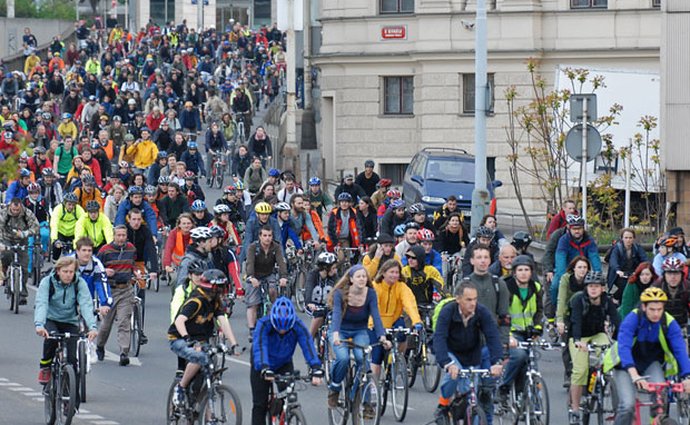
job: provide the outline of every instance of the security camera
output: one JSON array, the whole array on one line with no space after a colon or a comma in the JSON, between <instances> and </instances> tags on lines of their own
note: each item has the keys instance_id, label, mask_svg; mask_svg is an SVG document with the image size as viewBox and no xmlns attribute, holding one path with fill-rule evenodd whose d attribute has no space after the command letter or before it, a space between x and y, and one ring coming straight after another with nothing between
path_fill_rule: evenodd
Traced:
<instances>
[{"instance_id":1,"label":"security camera","mask_svg":"<svg viewBox=\"0 0 690 425\"><path fill-rule=\"evenodd\" d=\"M475 22L464 20L462 20L460 21L463 27L467 30L473 30L475 26Z\"/></svg>"}]
</instances>

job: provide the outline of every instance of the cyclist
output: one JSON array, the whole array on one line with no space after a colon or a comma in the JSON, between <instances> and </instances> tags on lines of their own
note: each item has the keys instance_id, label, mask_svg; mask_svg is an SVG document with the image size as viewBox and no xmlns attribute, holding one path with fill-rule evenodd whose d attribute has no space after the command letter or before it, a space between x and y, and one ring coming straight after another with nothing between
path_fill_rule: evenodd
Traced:
<instances>
[{"instance_id":1,"label":"cyclist","mask_svg":"<svg viewBox=\"0 0 690 425\"><path fill-rule=\"evenodd\" d=\"M313 385L320 385L323 374L320 361L315 351L314 344L305 325L297 315L291 300L281 296L273 305L269 314L258 321L254 332L251 357L251 365L250 380L252 392L252 425L265 425L268 408L268 399L272 378L277 374L292 372L294 367L292 360L296 346L299 344L310 370Z\"/></svg>"},{"instance_id":2,"label":"cyclist","mask_svg":"<svg viewBox=\"0 0 690 425\"><path fill-rule=\"evenodd\" d=\"M151 185L146 185L144 188L144 197L151 207L156 215L157 219L157 227L159 228L163 227L162 221L160 217L158 205L158 190L155 186Z\"/></svg>"},{"instance_id":3,"label":"cyclist","mask_svg":"<svg viewBox=\"0 0 690 425\"><path fill-rule=\"evenodd\" d=\"M518 231L513 234L511 245L514 246L517 251L517 255L527 255L533 258L532 254L527 251L532 241L532 237L528 232L524 231Z\"/></svg>"},{"instance_id":4,"label":"cyclist","mask_svg":"<svg viewBox=\"0 0 690 425\"><path fill-rule=\"evenodd\" d=\"M235 289L235 295L239 298L244 297L244 289L241 282L240 273L241 266L237 260L235 253L234 247L230 247L225 244L226 232L220 227L214 224L209 228L212 234L211 247L211 255L213 267L224 271L232 282L232 284Z\"/></svg>"},{"instance_id":5,"label":"cyclist","mask_svg":"<svg viewBox=\"0 0 690 425\"><path fill-rule=\"evenodd\" d=\"M147 181L152 182L152 183L158 181L161 176L161 171L167 166L168 160L168 153L165 151L159 151L157 157L157 161L153 164L149 168L147 176Z\"/></svg>"},{"instance_id":6,"label":"cyclist","mask_svg":"<svg viewBox=\"0 0 690 425\"><path fill-rule=\"evenodd\" d=\"M576 294L570 301L569 349L573 364L570 391L570 398L571 402L569 415L571 424L580 424L580 403L584 385L588 383L589 371L588 343L603 344L609 344L610 340L606 327L606 323L610 323L614 330L611 336L615 341L620 321L615 305L605 292L605 279L602 273L597 271L591 271L586 275L585 280L586 289Z\"/></svg>"},{"instance_id":7,"label":"cyclist","mask_svg":"<svg viewBox=\"0 0 690 425\"><path fill-rule=\"evenodd\" d=\"M438 365L444 369L444 375L441 382L441 392L434 416L437 424L446 425L450 423L449 416L449 406L455 393L467 393L469 384L468 379L463 379L458 376L460 369L472 367L490 368L492 376L500 376L503 368L502 364L503 352L499 330L493 317L494 313L478 302L478 289L472 282L464 280L455 290L455 302L449 302L443 306L437 318L436 328L433 337L433 349ZM489 362L484 361L482 352L486 347L489 354ZM486 404L486 400L479 399Z\"/></svg>"},{"instance_id":8,"label":"cyclist","mask_svg":"<svg viewBox=\"0 0 690 425\"><path fill-rule=\"evenodd\" d=\"M578 214L575 201L571 200L567 200L563 202L561 209L557 214L553 216L547 231L547 239L551 240L552 237L559 238L560 236L554 234L557 230L566 228L567 224L567 217L570 215L576 215Z\"/></svg>"},{"instance_id":9,"label":"cyclist","mask_svg":"<svg viewBox=\"0 0 690 425\"><path fill-rule=\"evenodd\" d=\"M213 217L207 210L205 201L198 199L192 203L190 208L192 215L194 219L194 227L204 226L208 227L212 221Z\"/></svg>"},{"instance_id":10,"label":"cyclist","mask_svg":"<svg viewBox=\"0 0 690 425\"><path fill-rule=\"evenodd\" d=\"M419 242L417 238L418 231L420 230L418 223L411 221L401 226L404 226L404 232L403 239L396 245L395 250L398 257L402 259L407 251L413 246L418 244ZM400 225L395 228L399 228Z\"/></svg>"},{"instance_id":11,"label":"cyclist","mask_svg":"<svg viewBox=\"0 0 690 425\"><path fill-rule=\"evenodd\" d=\"M410 218L405 208L405 202L401 199L396 199L391 201L381 220L380 227L380 233L392 234L396 226L407 223Z\"/></svg>"},{"instance_id":12,"label":"cyclist","mask_svg":"<svg viewBox=\"0 0 690 425\"><path fill-rule=\"evenodd\" d=\"M667 236L660 239L658 251L653 260L653 266L657 275L662 275L663 271L663 265L666 259L671 258L675 258L684 264L687 263L687 258L681 253L676 251L677 242L678 240L676 236Z\"/></svg>"},{"instance_id":13,"label":"cyclist","mask_svg":"<svg viewBox=\"0 0 690 425\"><path fill-rule=\"evenodd\" d=\"M400 262L400 258L394 250L395 241L392 235L381 233L378 238L376 243L370 245L368 253L363 257L362 264L369 275L372 279L377 274L382 264L390 259L394 259Z\"/></svg>"},{"instance_id":14,"label":"cyclist","mask_svg":"<svg viewBox=\"0 0 690 425\"><path fill-rule=\"evenodd\" d=\"M554 281L559 283L561 277L564 273L567 265L571 260L577 256L583 256L589 259L593 271L601 271L601 261L596 242L585 230L585 220L580 216L571 215L567 217L568 229L564 235L559 240L555 254L555 266ZM559 285L552 285L550 292L552 300L558 300Z\"/></svg>"},{"instance_id":15,"label":"cyclist","mask_svg":"<svg viewBox=\"0 0 690 425\"><path fill-rule=\"evenodd\" d=\"M424 205L420 203L415 203L410 206L407 210L409 215L411 219L419 224L421 229L427 229L435 233L435 228L431 220L427 217L426 213L426 209Z\"/></svg>"},{"instance_id":16,"label":"cyclist","mask_svg":"<svg viewBox=\"0 0 690 425\"><path fill-rule=\"evenodd\" d=\"M407 264L402 269L402 277L414 295L417 305L424 304L432 304L440 300L443 286L443 279L440 273L433 266L426 264L424 248L417 244L409 249L405 256Z\"/></svg>"},{"instance_id":17,"label":"cyclist","mask_svg":"<svg viewBox=\"0 0 690 425\"><path fill-rule=\"evenodd\" d=\"M253 242L258 241L259 235L259 231L262 227L269 226L272 230L273 239L280 244L281 229L276 218L270 215L273 211L273 207L266 202L259 202L254 207L255 214L250 216L246 224L242 250L240 257L240 262L243 263L247 256L247 252L249 245Z\"/></svg>"},{"instance_id":18,"label":"cyclist","mask_svg":"<svg viewBox=\"0 0 690 425\"><path fill-rule=\"evenodd\" d=\"M641 292L639 309L634 309L625 317L620 325L617 343L604 355L604 372L613 371L618 397L618 405L616 411L615 425L632 425L635 413L635 403L638 390L649 390L648 383L664 382L664 376L671 378L677 375L682 381L686 393L690 391L690 362L684 337L679 323L665 311L665 305L668 300L665 292L655 287L650 287Z\"/></svg>"},{"instance_id":19,"label":"cyclist","mask_svg":"<svg viewBox=\"0 0 690 425\"><path fill-rule=\"evenodd\" d=\"M410 318L411 325L419 332L423 327L413 292L402 279L402 267L398 261L391 259L383 264L373 282L373 287L376 292L379 310L384 328L405 327L405 321L402 316L403 312ZM371 367L374 377L379 378L381 366L384 356L384 349L380 346L376 346L372 351ZM399 349L403 354L406 349L405 336L401 335ZM371 341L376 341L378 338L374 330L369 331Z\"/></svg>"},{"instance_id":20,"label":"cyclist","mask_svg":"<svg viewBox=\"0 0 690 425\"><path fill-rule=\"evenodd\" d=\"M155 163L158 155L158 148L154 142L150 138L150 131L146 126L140 129L140 139L126 149L126 154L134 157L134 166L143 171Z\"/></svg>"},{"instance_id":21,"label":"cyclist","mask_svg":"<svg viewBox=\"0 0 690 425\"><path fill-rule=\"evenodd\" d=\"M210 185L210 176L212 172L214 154L221 155L221 157L225 157L228 149L227 143L223 133L219 128L218 122L213 122L205 133L205 145L207 157L207 167L208 171L207 181L207 185Z\"/></svg>"},{"instance_id":22,"label":"cyclist","mask_svg":"<svg viewBox=\"0 0 690 425\"><path fill-rule=\"evenodd\" d=\"M376 191L370 196L373 206L378 209L379 206L383 203L387 196L387 192L388 192L392 184L392 180L387 178L381 178L376 185Z\"/></svg>"},{"instance_id":23,"label":"cyclist","mask_svg":"<svg viewBox=\"0 0 690 425\"><path fill-rule=\"evenodd\" d=\"M98 258L93 255L94 249L94 244L92 240L87 237L81 237L75 241L76 250L74 255L77 259L79 276L87 283L91 297L98 307L97 312L102 316L106 316L112 306L113 300L105 269L103 265Z\"/></svg>"},{"instance_id":24,"label":"cyclist","mask_svg":"<svg viewBox=\"0 0 690 425\"><path fill-rule=\"evenodd\" d=\"M419 246L423 247L425 254L425 262L431 265L437 269L439 273L442 273L443 266L442 261L442 257L440 253L433 249L433 244L435 239L435 235L433 231L427 228L422 228L416 232L418 233L416 237ZM403 265L407 264L406 257L401 260Z\"/></svg>"},{"instance_id":25,"label":"cyclist","mask_svg":"<svg viewBox=\"0 0 690 425\"><path fill-rule=\"evenodd\" d=\"M191 244L187 246L184 255L181 260L177 273L177 279L174 286L178 286L184 284L187 274L187 269L190 264L195 261L201 261L210 265L213 263L210 255L212 234L208 227L199 227L191 229L190 236Z\"/></svg>"},{"instance_id":26,"label":"cyclist","mask_svg":"<svg viewBox=\"0 0 690 425\"><path fill-rule=\"evenodd\" d=\"M197 175L202 176L206 175L206 172L203 159L201 155L198 151L198 146L196 141L190 141L187 146L187 150L182 154L178 163L186 164L186 170L192 173Z\"/></svg>"},{"instance_id":27,"label":"cyclist","mask_svg":"<svg viewBox=\"0 0 690 425\"><path fill-rule=\"evenodd\" d=\"M68 332L76 335L79 334L80 316L85 320L87 327L89 340L95 340L97 333L97 324L93 312L92 300L86 282L77 275L77 260L72 257L62 257L55 263L54 271L42 279L38 289L35 302L34 323L36 333L45 339L38 378L39 383L44 385L49 383L51 378L50 366L53 360L57 346L56 341L49 339L50 332ZM77 339L67 340L68 357L67 361L76 367L77 361L76 351Z\"/></svg>"},{"instance_id":28,"label":"cyclist","mask_svg":"<svg viewBox=\"0 0 690 425\"><path fill-rule=\"evenodd\" d=\"M489 269L489 272L494 275L501 276L499 277L505 278L511 275L512 267L512 261L516 258L518 254L516 249L512 244L508 244L502 246L499 250L499 255L498 260L493 262Z\"/></svg>"},{"instance_id":29,"label":"cyclist","mask_svg":"<svg viewBox=\"0 0 690 425\"><path fill-rule=\"evenodd\" d=\"M222 242L225 245L229 245L235 247L241 245L239 234L235 225L230 219L231 210L226 204L219 204L213 207L214 215L210 225L215 225L222 229L223 233Z\"/></svg>"},{"instance_id":30,"label":"cyclist","mask_svg":"<svg viewBox=\"0 0 690 425\"><path fill-rule=\"evenodd\" d=\"M402 193L395 189L389 189L382 194L383 198L378 204L374 204L377 209L377 218L382 219L385 214L393 201L397 200L402 198ZM373 203L373 197L372 200Z\"/></svg>"},{"instance_id":31,"label":"cyclist","mask_svg":"<svg viewBox=\"0 0 690 425\"><path fill-rule=\"evenodd\" d=\"M251 338L257 319L257 308L262 303L261 285L267 290L267 295L271 301L275 300L277 293L276 283L282 287L287 286L287 266L279 244L274 239L272 227L265 226L260 229L258 241L250 244L247 251L246 272L247 278L245 302L247 306L247 320Z\"/></svg>"},{"instance_id":32,"label":"cyclist","mask_svg":"<svg viewBox=\"0 0 690 425\"><path fill-rule=\"evenodd\" d=\"M375 164L373 160L366 160L364 166L365 164L365 170L356 176L355 183L362 187L368 197L371 197L376 190L377 189L377 185L380 180L380 176L374 171Z\"/></svg>"},{"instance_id":33,"label":"cyclist","mask_svg":"<svg viewBox=\"0 0 690 425\"><path fill-rule=\"evenodd\" d=\"M396 247L397 249L397 244L399 244L404 241L405 237L405 230L406 224L402 224L395 227L393 236L394 236ZM415 233L415 238L416 236L416 231ZM396 254L397 256L397 251Z\"/></svg>"},{"instance_id":34,"label":"cyclist","mask_svg":"<svg viewBox=\"0 0 690 425\"><path fill-rule=\"evenodd\" d=\"M639 244L635 242L636 234L634 230L629 228L623 228L620 233L620 241L616 242L612 248L608 260L609 267L607 276L608 292L613 295L616 302L620 304L625 287L629 277L641 263L647 261L647 254Z\"/></svg>"},{"instance_id":35,"label":"cyclist","mask_svg":"<svg viewBox=\"0 0 690 425\"><path fill-rule=\"evenodd\" d=\"M200 261L191 262L188 268L189 278L187 283L179 286L174 290L172 299L170 305L170 323L173 323L180 309L189 298L193 290L197 288L203 274L208 267L208 265Z\"/></svg>"},{"instance_id":36,"label":"cyclist","mask_svg":"<svg viewBox=\"0 0 690 425\"><path fill-rule=\"evenodd\" d=\"M438 236L435 243L435 249L440 252L445 252L451 256L460 252L463 248L469 244L469 239L462 225L461 217L459 213L450 213L444 222L437 224L437 228L439 229Z\"/></svg>"},{"instance_id":37,"label":"cyclist","mask_svg":"<svg viewBox=\"0 0 690 425\"><path fill-rule=\"evenodd\" d=\"M56 180L53 169L49 168L46 168L41 172L42 178L36 182L40 185L42 197L51 211L61 204L63 195L62 185Z\"/></svg>"},{"instance_id":38,"label":"cyclist","mask_svg":"<svg viewBox=\"0 0 690 425\"><path fill-rule=\"evenodd\" d=\"M130 336L130 320L134 298L132 287L132 279L135 274L136 266L135 262L136 248L133 244L127 241L127 227L123 225L116 225L113 231L113 242L105 245L97 254L104 267L112 293L113 299L112 307L108 314L104 317L99 330L96 346L96 353L99 361L104 361L105 347L115 320L117 319L117 342L120 349L119 366L127 366L130 362L129 358Z\"/></svg>"},{"instance_id":39,"label":"cyclist","mask_svg":"<svg viewBox=\"0 0 690 425\"><path fill-rule=\"evenodd\" d=\"M127 213L133 208L136 207L142 211L147 225L153 234L154 238L157 238L157 220L155 212L149 204L144 199L144 193L142 188L138 186L131 186L128 190L128 199L121 202L118 208L114 225L125 225Z\"/></svg>"},{"instance_id":40,"label":"cyclist","mask_svg":"<svg viewBox=\"0 0 690 425\"><path fill-rule=\"evenodd\" d=\"M303 191L297 184L295 180L295 176L290 172L286 171L283 175L283 180L286 186L276 192L277 197L280 202L285 202L292 205L292 197L296 195L303 195Z\"/></svg>"},{"instance_id":41,"label":"cyclist","mask_svg":"<svg viewBox=\"0 0 690 425\"><path fill-rule=\"evenodd\" d=\"M175 267L179 267L181 261L184 256L186 248L191 242L190 232L193 227L193 219L189 213L184 213L179 216L175 227L170 230L163 252L163 266L167 273L172 273Z\"/></svg>"},{"instance_id":42,"label":"cyclist","mask_svg":"<svg viewBox=\"0 0 690 425\"><path fill-rule=\"evenodd\" d=\"M31 182L31 172L26 168L21 168L19 171L17 180L9 184L9 185L5 194L5 201L8 205L12 199L17 198L23 201L28 195L28 187Z\"/></svg>"},{"instance_id":43,"label":"cyclist","mask_svg":"<svg viewBox=\"0 0 690 425\"><path fill-rule=\"evenodd\" d=\"M281 230L281 244L284 252L287 245L288 241L292 241L293 245L300 256L302 252L302 244L300 239L291 225L290 210L291 210L290 205L285 202L280 202L274 206L276 213L276 217Z\"/></svg>"},{"instance_id":44,"label":"cyclist","mask_svg":"<svg viewBox=\"0 0 690 425\"><path fill-rule=\"evenodd\" d=\"M87 214L83 215L77 222L75 226L74 237L75 241L83 237L89 237L94 243L96 253L105 245L113 241L113 227L109 219L100 210L101 206L97 201L91 200L86 205L86 210Z\"/></svg>"},{"instance_id":45,"label":"cyclist","mask_svg":"<svg viewBox=\"0 0 690 425\"><path fill-rule=\"evenodd\" d=\"M344 340L350 340L357 345L366 346L370 341L367 322L372 318L376 338L383 343L386 349L390 349L391 345L385 336L385 332L379 311L376 292L373 288L370 277L362 265L354 265L338 282L328 298L328 306L332 309L333 314L329 331L329 338L336 358L333 364L331 372L331 382L329 386L328 403L330 409L337 406L341 383L345 376L350 358L350 349L340 343ZM354 354L356 365L361 368L363 358L362 350L355 349ZM370 417L375 412L368 412ZM373 410L370 404L368 410Z\"/></svg>"},{"instance_id":46,"label":"cyclist","mask_svg":"<svg viewBox=\"0 0 690 425\"><path fill-rule=\"evenodd\" d=\"M171 227L174 226L180 214L189 211L189 204L186 196L183 195L179 186L175 183L171 182L168 186L168 195L159 201L159 213L164 224Z\"/></svg>"},{"instance_id":47,"label":"cyclist","mask_svg":"<svg viewBox=\"0 0 690 425\"><path fill-rule=\"evenodd\" d=\"M27 188L29 195L23 202L23 206L32 212L36 217L39 223L40 229L40 240L42 249L42 253L47 253L49 248L50 242L49 214L48 212L49 208L40 194L41 190L40 186L36 183L31 183ZM29 255L30 263L33 258L34 240L34 236L29 239ZM31 263L29 268L31 270ZM33 283L37 284L38 282Z\"/></svg>"},{"instance_id":48,"label":"cyclist","mask_svg":"<svg viewBox=\"0 0 690 425\"><path fill-rule=\"evenodd\" d=\"M356 212L352 207L353 198L349 193L343 192L338 197L338 207L332 210L328 222L328 234L330 241L330 250L337 246L345 248L360 248L360 239L359 235L361 234L356 218ZM356 262L356 254L353 262Z\"/></svg>"},{"instance_id":49,"label":"cyclist","mask_svg":"<svg viewBox=\"0 0 690 425\"><path fill-rule=\"evenodd\" d=\"M672 257L668 257L664 262L662 266L663 271L660 279L656 282L655 286L659 287L666 293L668 300L665 306L668 313L671 314L678 323L684 326L688 321L688 311L690 308L690 288L683 275L683 269L684 265L679 259Z\"/></svg>"},{"instance_id":50,"label":"cyclist","mask_svg":"<svg viewBox=\"0 0 690 425\"><path fill-rule=\"evenodd\" d=\"M638 304L641 293L646 289L651 286L657 281L658 277L654 271L651 262L645 261L639 265L629 278L624 290L621 303L618 309L619 314L622 320L626 317L628 313L634 309Z\"/></svg>"},{"instance_id":51,"label":"cyclist","mask_svg":"<svg viewBox=\"0 0 690 425\"><path fill-rule=\"evenodd\" d=\"M229 207L229 218L236 227L241 223L244 224L246 221L244 203L238 196L238 191L235 185L228 185L223 192L224 196L216 201L216 206L223 204Z\"/></svg>"},{"instance_id":52,"label":"cyclist","mask_svg":"<svg viewBox=\"0 0 690 425\"><path fill-rule=\"evenodd\" d=\"M482 245L489 248L491 264L498 259L499 247L495 239L495 233L493 229L485 226L479 226L476 232L476 238L471 241L466 250L462 262L462 275L467 276L472 273L473 269L471 262L471 253L476 245Z\"/></svg>"},{"instance_id":53,"label":"cyclist","mask_svg":"<svg viewBox=\"0 0 690 425\"><path fill-rule=\"evenodd\" d=\"M458 207L457 197L454 195L450 195L442 206L435 210L433 214L433 223L436 228L439 229L447 222L451 214L457 214L460 220L460 224L463 228L463 233L469 233L465 231L465 222L464 217L461 211Z\"/></svg>"},{"instance_id":54,"label":"cyclist","mask_svg":"<svg viewBox=\"0 0 690 425\"><path fill-rule=\"evenodd\" d=\"M362 237L364 241L368 241L375 240L377 235L379 226L377 213L369 197L363 197L358 202L356 207L357 215L357 220L363 231Z\"/></svg>"},{"instance_id":55,"label":"cyclist","mask_svg":"<svg viewBox=\"0 0 690 425\"><path fill-rule=\"evenodd\" d=\"M520 255L512 260L511 275L505 279L506 285L510 293L510 302L509 313L511 317L510 358L505 370L498 393L501 403L507 403L511 382L516 381L515 387L519 392L523 387L524 368L527 364L528 356L527 351L517 348L518 342L523 342L529 339L535 339L542 335L543 303L543 293L541 284L534 279L535 264L532 258L526 255Z\"/></svg>"},{"instance_id":56,"label":"cyclist","mask_svg":"<svg viewBox=\"0 0 690 425\"><path fill-rule=\"evenodd\" d=\"M8 246L17 244L27 246L29 236L38 236L40 227L35 215L23 206L21 199L17 198L13 198L7 207L0 210L0 240L2 244ZM18 259L22 269L22 289L20 295L19 305L24 305L27 303L28 291L27 286L29 257L26 249L18 250ZM1 255L3 270L7 271L10 264L13 260L13 252L10 250L4 250Z\"/></svg>"},{"instance_id":57,"label":"cyclist","mask_svg":"<svg viewBox=\"0 0 690 425\"><path fill-rule=\"evenodd\" d=\"M50 222L50 227L51 233L50 238L53 245L53 260L57 260L60 256L63 246L71 246L73 242L75 229L77 221L86 214L80 205L77 205L77 197L72 193L66 193L63 198L63 202L52 211Z\"/></svg>"},{"instance_id":58,"label":"cyclist","mask_svg":"<svg viewBox=\"0 0 690 425\"><path fill-rule=\"evenodd\" d=\"M351 173L347 173L344 177L340 185L336 187L334 194L335 198L337 199L341 193L346 193L350 194L352 200L358 199L367 195L362 187L355 183L354 179L354 175Z\"/></svg>"},{"instance_id":59,"label":"cyclist","mask_svg":"<svg viewBox=\"0 0 690 425\"><path fill-rule=\"evenodd\" d=\"M333 201L329 194L325 192L321 189L321 180L317 177L313 177L308 180L309 188L308 195L308 200L311 205L312 210L314 210L318 213L319 217L322 217L327 208L331 207L333 205Z\"/></svg>"},{"instance_id":60,"label":"cyclist","mask_svg":"<svg viewBox=\"0 0 690 425\"><path fill-rule=\"evenodd\" d=\"M320 250L320 243L321 233L314 222L311 214L305 210L305 205L307 202L303 194L298 193L292 195L289 202L290 210L290 226L297 235L302 237L309 236L303 239L305 242L309 240L313 242L315 250Z\"/></svg>"},{"instance_id":61,"label":"cyclist","mask_svg":"<svg viewBox=\"0 0 690 425\"><path fill-rule=\"evenodd\" d=\"M186 195L187 200L191 204L195 200L205 200L205 195L202 188L199 184L195 183L196 177L193 172L186 172L185 175L185 184L180 189L183 195Z\"/></svg>"},{"instance_id":62,"label":"cyclist","mask_svg":"<svg viewBox=\"0 0 690 425\"><path fill-rule=\"evenodd\" d=\"M304 297L306 305L306 313L312 317L309 329L310 335L314 336L325 320L326 314L324 307L326 306L329 295L335 286L337 277L337 259L334 254L327 252L321 252L316 259L316 267L307 273L304 291Z\"/></svg>"},{"instance_id":63,"label":"cyclist","mask_svg":"<svg viewBox=\"0 0 690 425\"><path fill-rule=\"evenodd\" d=\"M180 309L168 331L168 337L171 349L175 354L187 361L183 375L173 394L173 403L178 406L183 404L187 396L187 389L193 378L199 371L201 366L207 365L209 361L208 355L199 351L195 346L190 346L190 342L199 343L207 343L213 335L216 321L225 338L231 343L231 350L234 355L239 355L241 352L228 319L222 306L221 297L227 290L228 280L221 270L212 269L204 272L195 289Z\"/></svg>"},{"instance_id":64,"label":"cyclist","mask_svg":"<svg viewBox=\"0 0 690 425\"><path fill-rule=\"evenodd\" d=\"M156 244L150 231L143 220L143 216L140 210L134 208L128 213L127 220L127 240L136 247L135 259L136 270L143 276L148 270L149 280L155 280L159 269L158 256L156 250ZM145 309L144 308L146 296L146 281L141 279L138 282L140 289L138 295L141 299L142 309L142 328L145 315ZM141 339L141 343L144 344L148 341L142 331Z\"/></svg>"}]
</instances>

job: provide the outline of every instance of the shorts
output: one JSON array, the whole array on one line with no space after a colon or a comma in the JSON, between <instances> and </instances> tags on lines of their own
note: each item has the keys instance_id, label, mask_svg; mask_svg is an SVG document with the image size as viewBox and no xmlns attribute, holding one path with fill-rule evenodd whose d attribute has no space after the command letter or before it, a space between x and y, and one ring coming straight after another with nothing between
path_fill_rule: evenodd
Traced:
<instances>
[{"instance_id":1,"label":"shorts","mask_svg":"<svg viewBox=\"0 0 690 425\"><path fill-rule=\"evenodd\" d=\"M279 278L276 274L272 274L258 279L262 285L255 287L250 283L248 279L245 283L245 296L244 300L247 307L252 307L261 304L262 301L261 288L263 285L266 291L266 296L268 296L268 290L277 288Z\"/></svg>"}]
</instances>

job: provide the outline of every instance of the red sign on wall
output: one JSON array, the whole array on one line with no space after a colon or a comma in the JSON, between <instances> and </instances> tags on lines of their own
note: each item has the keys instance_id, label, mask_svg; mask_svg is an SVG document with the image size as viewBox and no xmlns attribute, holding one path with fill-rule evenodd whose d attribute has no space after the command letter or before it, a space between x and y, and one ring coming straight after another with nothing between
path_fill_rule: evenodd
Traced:
<instances>
[{"instance_id":1,"label":"red sign on wall","mask_svg":"<svg viewBox=\"0 0 690 425\"><path fill-rule=\"evenodd\" d=\"M387 26L381 27L381 38L385 40L396 39L406 39L407 35L406 29L406 25L398 25L394 26Z\"/></svg>"}]
</instances>

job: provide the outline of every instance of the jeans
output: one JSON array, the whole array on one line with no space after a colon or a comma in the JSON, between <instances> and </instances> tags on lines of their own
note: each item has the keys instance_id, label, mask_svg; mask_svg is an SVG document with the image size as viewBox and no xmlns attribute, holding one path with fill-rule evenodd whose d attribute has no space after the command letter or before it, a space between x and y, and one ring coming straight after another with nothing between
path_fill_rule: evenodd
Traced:
<instances>
[{"instance_id":1,"label":"jeans","mask_svg":"<svg viewBox=\"0 0 690 425\"><path fill-rule=\"evenodd\" d=\"M329 340L331 344L332 350L336 358L331 371L331 383L329 387L330 391L340 391L342 382L346 375L349 365L350 352L351 348L347 345L343 344L337 346L333 345L332 331L329 331ZM359 345L364 346L368 345L370 341L368 331L364 329L349 331L341 329L339 335L341 341L349 339L352 339L353 343ZM363 360L363 353L361 349L354 349L354 355L356 364L358 369L362 366Z\"/></svg>"},{"instance_id":2,"label":"jeans","mask_svg":"<svg viewBox=\"0 0 690 425\"><path fill-rule=\"evenodd\" d=\"M528 359L528 351L520 348L510 348L509 355L510 353L509 361L505 369L501 386L508 386L515 380L523 375L524 369ZM524 381L523 379L519 379L516 383L516 388L521 388L520 381ZM516 340L525 342L523 338L513 335Z\"/></svg>"},{"instance_id":3,"label":"jeans","mask_svg":"<svg viewBox=\"0 0 690 425\"><path fill-rule=\"evenodd\" d=\"M470 382L468 378L457 377L456 379L452 379L448 372L445 371L440 383L441 396L444 398L449 399L453 397L456 393L461 395L469 392ZM454 354L449 353L449 357L451 358L452 362L456 364L459 369L466 367L462 365Z\"/></svg>"},{"instance_id":4,"label":"jeans","mask_svg":"<svg viewBox=\"0 0 690 425\"><path fill-rule=\"evenodd\" d=\"M497 382L497 378L491 377L481 379L480 386L478 394L479 404L486 414L488 425L492 425L493 417L493 394ZM490 369L491 365L490 353L488 347L484 345L481 351L481 368L486 369Z\"/></svg>"},{"instance_id":5,"label":"jeans","mask_svg":"<svg viewBox=\"0 0 690 425\"><path fill-rule=\"evenodd\" d=\"M634 414L637 391L627 370L619 369L614 369L614 375L615 383L618 394L618 403L614 425L628 425L632 424L634 418ZM664 373L662 367L658 362L654 362L643 371L638 369L639 376L649 376L648 382L664 382ZM655 396L652 394L648 396L653 400Z\"/></svg>"},{"instance_id":6,"label":"jeans","mask_svg":"<svg viewBox=\"0 0 690 425\"><path fill-rule=\"evenodd\" d=\"M201 351L197 351L194 347L190 347L184 339L177 339L170 342L170 347L173 352L180 358L184 359L189 362L198 364L205 367L209 362L209 355Z\"/></svg>"}]
</instances>

